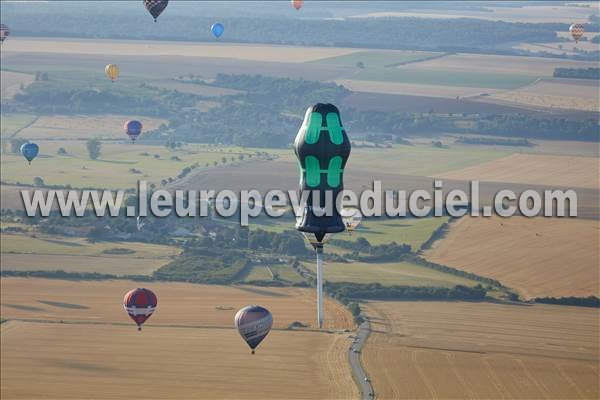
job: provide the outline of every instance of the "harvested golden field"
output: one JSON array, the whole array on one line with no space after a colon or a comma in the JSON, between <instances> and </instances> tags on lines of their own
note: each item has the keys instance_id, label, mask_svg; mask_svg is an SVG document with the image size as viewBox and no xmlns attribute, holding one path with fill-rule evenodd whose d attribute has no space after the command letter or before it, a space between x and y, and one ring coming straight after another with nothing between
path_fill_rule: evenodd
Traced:
<instances>
[{"instance_id":1,"label":"harvested golden field","mask_svg":"<svg viewBox=\"0 0 600 400\"><path fill-rule=\"evenodd\" d=\"M536 218L518 217L504 218L496 216L489 218L476 218L464 217L452 225L446 237L434 243L433 248L426 252L425 256L428 260L498 280L507 286L515 289L527 298L553 296L551 297L600 295L600 258L598 245L600 241L600 221L594 220L555 218Z\"/></svg>"},{"instance_id":2,"label":"harvested golden field","mask_svg":"<svg viewBox=\"0 0 600 400\"><path fill-rule=\"evenodd\" d=\"M11 47L4 50L9 53L47 53L70 54L128 56L179 56L209 58L224 58L255 61L295 63L302 63L323 58L339 56L359 51L358 49L342 48L310 47L267 45L252 45L220 43L191 43L187 42L107 40L22 38L11 38Z\"/></svg>"},{"instance_id":3,"label":"harvested golden field","mask_svg":"<svg viewBox=\"0 0 600 400\"><path fill-rule=\"evenodd\" d=\"M499 91L499 89L469 87L416 84L375 81L344 79L339 79L334 82L353 91L389 94L408 95L447 98L465 97L478 96L485 93L489 94Z\"/></svg>"},{"instance_id":4,"label":"harvested golden field","mask_svg":"<svg viewBox=\"0 0 600 400\"><path fill-rule=\"evenodd\" d=\"M152 327L138 333L133 327L81 324L33 323L9 320L0 327L2 350L1 399L79 399L84 398L107 399L139 398L150 399L232 398L239 399L271 399L292 398L297 399L356 398L357 392L346 357L346 335L293 331L272 331L253 357L235 329ZM197 313L193 302L180 303L180 308L184 308L190 313Z\"/></svg>"},{"instance_id":5,"label":"harvested golden field","mask_svg":"<svg viewBox=\"0 0 600 400\"><path fill-rule=\"evenodd\" d=\"M295 288L267 288L248 286L235 287L211 285L198 285L182 283L138 282L120 280L114 281L71 281L30 278L1 278L1 292L0 315L6 319L24 319L33 320L93 322L102 324L131 323L122 306L123 295L132 288L147 287L156 293L159 305L156 312L145 326L159 326L232 327L233 318L238 309L250 304L258 304L270 310L274 318L274 328L285 329L294 321L299 321L313 328L316 317L316 295L314 290ZM353 327L352 317L344 307L335 301L326 299L325 328L344 329Z\"/></svg>"},{"instance_id":6,"label":"harvested golden field","mask_svg":"<svg viewBox=\"0 0 600 400\"><path fill-rule=\"evenodd\" d=\"M461 180L477 180L491 182L505 182L536 185L544 185L556 187L578 188L587 188L596 189L600 188L600 159L596 157L581 157L523 154L514 154L509 156L469 167L435 175L435 178Z\"/></svg>"},{"instance_id":7,"label":"harvested golden field","mask_svg":"<svg viewBox=\"0 0 600 400\"><path fill-rule=\"evenodd\" d=\"M515 90L495 93L490 96L490 99L536 107L570 109L600 112L600 101L598 97L598 92L600 88L596 82L592 80L566 79L542 79L535 83Z\"/></svg>"},{"instance_id":8,"label":"harvested golden field","mask_svg":"<svg viewBox=\"0 0 600 400\"><path fill-rule=\"evenodd\" d=\"M590 7L580 7L574 4L533 5L517 6L508 6L496 7L492 5L485 5L485 10L470 10L466 9L458 10L445 9L435 10L434 9L415 12L408 11L404 12L390 12L386 11L369 13L354 15L350 18L381 18L398 17L431 18L445 19L456 18L472 18L495 21L519 22L532 23L544 23L559 22L567 24L576 23L587 23L589 16L595 14L594 4L589 2Z\"/></svg>"},{"instance_id":9,"label":"harvested golden field","mask_svg":"<svg viewBox=\"0 0 600 400\"><path fill-rule=\"evenodd\" d=\"M30 84L35 80L35 76L33 75L16 72L6 71L0 71L0 79L1 83L0 90L0 99L4 100L8 100L13 98L16 94L20 92L22 86L25 87Z\"/></svg>"},{"instance_id":10,"label":"harvested golden field","mask_svg":"<svg viewBox=\"0 0 600 400\"><path fill-rule=\"evenodd\" d=\"M596 63L592 62L551 59L539 57L509 56L476 54L464 54L461 53L424 61L418 63L419 69L437 69L449 71L474 71L492 73L538 75L552 76L555 68L586 68L595 67Z\"/></svg>"},{"instance_id":11,"label":"harvested golden field","mask_svg":"<svg viewBox=\"0 0 600 400\"><path fill-rule=\"evenodd\" d=\"M600 397L599 366L599 310L589 308L541 305L511 305L487 303L441 302L369 302L365 308L371 318L372 332L363 351L362 360L373 384L378 399L455 399L459 398L494 399L506 398L523 399L594 399Z\"/></svg>"},{"instance_id":12,"label":"harvested golden field","mask_svg":"<svg viewBox=\"0 0 600 400\"><path fill-rule=\"evenodd\" d=\"M128 140L123 127L125 122L132 119L138 119L143 123L144 131L154 130L168 121L149 117L114 115L93 116L84 115L74 116L43 116L37 119L35 123L19 132L18 137L33 140L80 139L86 140L92 138Z\"/></svg>"}]
</instances>

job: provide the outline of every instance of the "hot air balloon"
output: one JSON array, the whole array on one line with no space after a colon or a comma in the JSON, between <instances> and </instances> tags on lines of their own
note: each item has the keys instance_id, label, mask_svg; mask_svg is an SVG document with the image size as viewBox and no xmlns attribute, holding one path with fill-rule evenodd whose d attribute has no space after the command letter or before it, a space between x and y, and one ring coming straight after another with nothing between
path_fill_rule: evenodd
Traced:
<instances>
[{"instance_id":1,"label":"hot air balloon","mask_svg":"<svg viewBox=\"0 0 600 400\"><path fill-rule=\"evenodd\" d=\"M272 314L266 309L260 306L254 305L250 305L241 309L236 313L234 321L239 333L252 350L252 354L254 354L256 348L264 339L268 334L271 329L273 322Z\"/></svg>"},{"instance_id":2,"label":"hot air balloon","mask_svg":"<svg viewBox=\"0 0 600 400\"><path fill-rule=\"evenodd\" d=\"M362 214L359 209L348 208L344 208L341 212L342 220L345 226L347 231L351 234L352 231L356 229L356 228L360 223L362 219Z\"/></svg>"},{"instance_id":3,"label":"hot air balloon","mask_svg":"<svg viewBox=\"0 0 600 400\"><path fill-rule=\"evenodd\" d=\"M144 5L145 7L152 16L154 18L154 22L156 22L158 17L164 10L167 6L168 4L168 0L144 0Z\"/></svg>"},{"instance_id":4,"label":"hot air balloon","mask_svg":"<svg viewBox=\"0 0 600 400\"><path fill-rule=\"evenodd\" d=\"M300 173L300 192L309 191L302 219L296 225L296 229L303 232L313 233L318 237L322 237L327 233L335 233L345 231L345 226L336 207L334 206L332 216L322 215L321 211L312 206L317 205L325 207L328 197L325 193L329 192L334 200L343 189L343 178L344 168L351 152L351 145L345 130L342 125L339 111L335 105L319 103L308 108L305 115L304 121L297 134L294 145L295 154L299 161ZM313 199L313 195L318 193L319 199Z\"/></svg>"},{"instance_id":5,"label":"hot air balloon","mask_svg":"<svg viewBox=\"0 0 600 400\"><path fill-rule=\"evenodd\" d=\"M577 43L579 42L578 41L583 35L585 31L584 26L581 24L573 24L569 27L569 31L576 42Z\"/></svg>"},{"instance_id":6,"label":"hot air balloon","mask_svg":"<svg viewBox=\"0 0 600 400\"><path fill-rule=\"evenodd\" d=\"M38 145L34 143L28 142L29 143L25 143L20 147L20 151L24 158L31 164L31 161L38 155L39 151L39 147Z\"/></svg>"},{"instance_id":7,"label":"hot air balloon","mask_svg":"<svg viewBox=\"0 0 600 400\"><path fill-rule=\"evenodd\" d=\"M124 308L130 317L137 325L140 332L142 330L141 326L154 312L157 306L157 297L151 290L143 288L136 288L126 293L124 297L123 304Z\"/></svg>"},{"instance_id":8,"label":"hot air balloon","mask_svg":"<svg viewBox=\"0 0 600 400\"><path fill-rule=\"evenodd\" d=\"M0 44L2 44L6 38L10 35L10 30L7 25L1 24L0 25Z\"/></svg>"},{"instance_id":9,"label":"hot air balloon","mask_svg":"<svg viewBox=\"0 0 600 400\"><path fill-rule=\"evenodd\" d=\"M127 121L124 125L124 128L125 132L134 143L137 138L138 138L142 131L142 123L136 120L129 120L131 121Z\"/></svg>"},{"instance_id":10,"label":"hot air balloon","mask_svg":"<svg viewBox=\"0 0 600 400\"><path fill-rule=\"evenodd\" d=\"M211 31L213 35L217 38L221 38L220 37L224 32L224 26L220 23L216 22L218 23L214 23L211 27Z\"/></svg>"},{"instance_id":11,"label":"hot air balloon","mask_svg":"<svg viewBox=\"0 0 600 400\"><path fill-rule=\"evenodd\" d=\"M137 215L136 222L136 227L138 231L141 231L143 227L145 224L139 215L138 217Z\"/></svg>"},{"instance_id":12,"label":"hot air balloon","mask_svg":"<svg viewBox=\"0 0 600 400\"><path fill-rule=\"evenodd\" d=\"M291 3L293 7L297 10L300 10L302 8L304 1L302 0L291 0Z\"/></svg>"},{"instance_id":13,"label":"hot air balloon","mask_svg":"<svg viewBox=\"0 0 600 400\"><path fill-rule=\"evenodd\" d=\"M107 76L110 80L114 82L118 77L119 75L119 67L115 64L107 64L105 68L105 72Z\"/></svg>"}]
</instances>

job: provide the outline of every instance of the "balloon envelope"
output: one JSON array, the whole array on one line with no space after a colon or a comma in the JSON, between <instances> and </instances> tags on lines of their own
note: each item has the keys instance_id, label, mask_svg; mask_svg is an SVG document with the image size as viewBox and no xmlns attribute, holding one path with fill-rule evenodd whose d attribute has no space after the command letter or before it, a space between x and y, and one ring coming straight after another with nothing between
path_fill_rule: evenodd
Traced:
<instances>
[{"instance_id":1,"label":"balloon envelope","mask_svg":"<svg viewBox=\"0 0 600 400\"><path fill-rule=\"evenodd\" d=\"M136 120L130 120L125 123L124 126L125 133L129 136L132 141L135 141L137 137L141 134L142 130L142 123Z\"/></svg>"},{"instance_id":2,"label":"balloon envelope","mask_svg":"<svg viewBox=\"0 0 600 400\"><path fill-rule=\"evenodd\" d=\"M143 288L136 288L126 293L124 297L123 304L125 310L133 321L138 325L138 329L141 330L141 326L154 312L157 306L157 297L151 290Z\"/></svg>"},{"instance_id":3,"label":"balloon envelope","mask_svg":"<svg viewBox=\"0 0 600 400\"><path fill-rule=\"evenodd\" d=\"M155 22L160 14L164 11L168 4L168 0L144 0L144 5L145 7L152 16L153 17Z\"/></svg>"},{"instance_id":4,"label":"balloon envelope","mask_svg":"<svg viewBox=\"0 0 600 400\"><path fill-rule=\"evenodd\" d=\"M342 219L347 230L351 232L359 225L362 219L362 214L359 209L345 208L341 212Z\"/></svg>"},{"instance_id":5,"label":"balloon envelope","mask_svg":"<svg viewBox=\"0 0 600 400\"><path fill-rule=\"evenodd\" d=\"M21 146L20 151L23 156L29 163L38 155L39 151L39 147L37 144L33 143L26 143Z\"/></svg>"},{"instance_id":6,"label":"balloon envelope","mask_svg":"<svg viewBox=\"0 0 600 400\"><path fill-rule=\"evenodd\" d=\"M10 30L7 25L1 24L0 25L0 44L4 42L4 41L10 34Z\"/></svg>"},{"instance_id":7,"label":"balloon envelope","mask_svg":"<svg viewBox=\"0 0 600 400\"><path fill-rule=\"evenodd\" d=\"M224 26L220 23L216 23L211 26L211 31L213 35L217 38L219 38L224 32Z\"/></svg>"},{"instance_id":8,"label":"balloon envelope","mask_svg":"<svg viewBox=\"0 0 600 400\"><path fill-rule=\"evenodd\" d=\"M118 78L119 74L119 67L115 64L108 64L105 68L105 72L108 78L114 81Z\"/></svg>"},{"instance_id":9,"label":"balloon envelope","mask_svg":"<svg viewBox=\"0 0 600 400\"><path fill-rule=\"evenodd\" d=\"M576 42L582 37L585 31L584 25L580 24L573 24L569 27L569 31Z\"/></svg>"},{"instance_id":10,"label":"balloon envelope","mask_svg":"<svg viewBox=\"0 0 600 400\"><path fill-rule=\"evenodd\" d=\"M254 305L250 305L241 309L236 313L234 321L239 333L254 353L254 349L261 343L268 334L272 327L273 321L271 313L266 309L260 306Z\"/></svg>"},{"instance_id":11,"label":"balloon envelope","mask_svg":"<svg viewBox=\"0 0 600 400\"><path fill-rule=\"evenodd\" d=\"M291 0L291 3L293 7L297 10L300 10L302 8L304 1L302 0Z\"/></svg>"}]
</instances>

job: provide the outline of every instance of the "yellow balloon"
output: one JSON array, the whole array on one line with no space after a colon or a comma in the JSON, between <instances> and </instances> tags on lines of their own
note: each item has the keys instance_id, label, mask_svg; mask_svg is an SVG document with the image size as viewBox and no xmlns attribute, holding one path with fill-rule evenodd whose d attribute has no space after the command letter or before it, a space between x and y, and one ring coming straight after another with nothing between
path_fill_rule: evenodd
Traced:
<instances>
[{"instance_id":1,"label":"yellow balloon","mask_svg":"<svg viewBox=\"0 0 600 400\"><path fill-rule=\"evenodd\" d=\"M115 81L118 77L119 73L119 69L117 65L115 64L108 64L105 68L105 72L109 79L113 81Z\"/></svg>"}]
</instances>

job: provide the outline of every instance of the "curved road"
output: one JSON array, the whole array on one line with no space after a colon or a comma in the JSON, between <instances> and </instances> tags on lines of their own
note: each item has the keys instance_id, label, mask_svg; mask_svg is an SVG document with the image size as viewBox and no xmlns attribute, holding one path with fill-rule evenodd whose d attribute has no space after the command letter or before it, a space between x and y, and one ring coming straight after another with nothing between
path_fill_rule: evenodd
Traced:
<instances>
[{"instance_id":1,"label":"curved road","mask_svg":"<svg viewBox=\"0 0 600 400\"><path fill-rule=\"evenodd\" d=\"M362 367L360 358L363 346L368 338L370 331L370 325L367 319L359 327L356 335L351 346L348 351L348 355L350 364L354 378L360 389L362 400L370 400L374 398L374 391L371 383Z\"/></svg>"}]
</instances>

